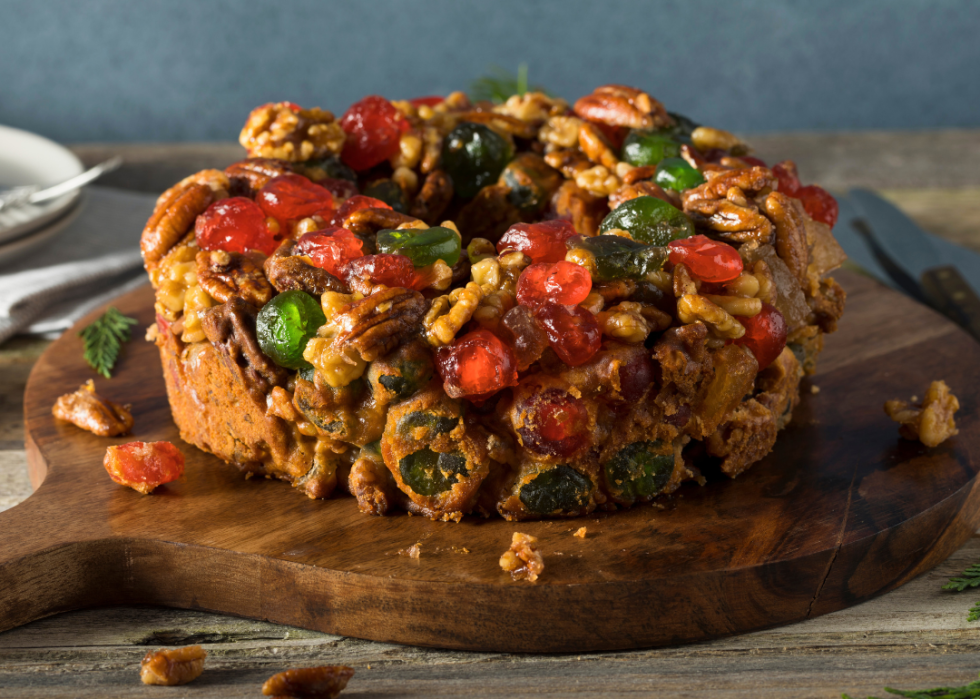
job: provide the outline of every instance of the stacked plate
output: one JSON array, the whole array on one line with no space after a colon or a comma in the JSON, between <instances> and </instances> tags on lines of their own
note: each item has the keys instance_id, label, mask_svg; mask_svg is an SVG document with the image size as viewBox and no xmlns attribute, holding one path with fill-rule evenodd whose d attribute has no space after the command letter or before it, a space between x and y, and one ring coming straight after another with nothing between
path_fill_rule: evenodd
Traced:
<instances>
[{"instance_id":1,"label":"stacked plate","mask_svg":"<svg viewBox=\"0 0 980 699\"><path fill-rule=\"evenodd\" d=\"M51 186L81 173L84 167L76 156L62 146L40 136L21 130L0 126L0 189L24 185ZM82 207L80 190L76 190L58 198L35 205L28 205L0 210L0 265L6 266L21 256L37 248L56 235L76 218Z\"/></svg>"}]
</instances>

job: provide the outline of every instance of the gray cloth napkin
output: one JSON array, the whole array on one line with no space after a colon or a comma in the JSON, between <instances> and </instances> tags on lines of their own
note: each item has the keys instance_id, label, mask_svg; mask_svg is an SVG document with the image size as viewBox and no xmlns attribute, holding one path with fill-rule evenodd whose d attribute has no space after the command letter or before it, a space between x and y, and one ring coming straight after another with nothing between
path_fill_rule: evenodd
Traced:
<instances>
[{"instance_id":1,"label":"gray cloth napkin","mask_svg":"<svg viewBox=\"0 0 980 699\"><path fill-rule=\"evenodd\" d=\"M93 186L86 189L82 210L77 219L62 232L28 255L0 268L0 344L20 332L55 336L69 327L80 317L100 304L145 282L139 249L139 240L142 229L152 211L156 196Z\"/></svg>"}]
</instances>

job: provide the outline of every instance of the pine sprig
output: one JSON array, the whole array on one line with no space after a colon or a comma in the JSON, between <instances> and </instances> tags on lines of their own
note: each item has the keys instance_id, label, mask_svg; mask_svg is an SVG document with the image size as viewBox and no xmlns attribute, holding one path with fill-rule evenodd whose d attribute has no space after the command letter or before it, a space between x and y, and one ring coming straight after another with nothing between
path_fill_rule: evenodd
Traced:
<instances>
[{"instance_id":1,"label":"pine sprig","mask_svg":"<svg viewBox=\"0 0 980 699\"><path fill-rule=\"evenodd\" d=\"M885 692L909 699L975 699L980 698L980 679L960 687L944 687L920 690L899 690L886 687ZM842 699L853 699L848 694L842 694ZM876 697L869 697L866 699L880 699Z\"/></svg>"},{"instance_id":2,"label":"pine sprig","mask_svg":"<svg viewBox=\"0 0 980 699\"><path fill-rule=\"evenodd\" d=\"M504 102L513 95L522 95L530 91L545 92L542 87L528 85L528 65L523 63L518 66L517 76L498 66L491 66L489 75L477 79L470 84L470 96L477 101L485 100L500 104Z\"/></svg>"},{"instance_id":3,"label":"pine sprig","mask_svg":"<svg viewBox=\"0 0 980 699\"><path fill-rule=\"evenodd\" d=\"M971 566L964 571L960 577L951 577L948 582L943 585L942 589L960 592L970 588L980 587L980 562Z\"/></svg>"},{"instance_id":4,"label":"pine sprig","mask_svg":"<svg viewBox=\"0 0 980 699\"><path fill-rule=\"evenodd\" d=\"M79 334L82 338L84 346L84 359L96 372L107 378L111 378L111 371L117 361L122 342L130 340L130 326L134 325L139 321L124 315L115 307L109 307L103 315L85 328Z\"/></svg>"},{"instance_id":5,"label":"pine sprig","mask_svg":"<svg viewBox=\"0 0 980 699\"><path fill-rule=\"evenodd\" d=\"M967 618L967 622L972 622L980 620L980 602L976 602L970 609Z\"/></svg>"}]
</instances>

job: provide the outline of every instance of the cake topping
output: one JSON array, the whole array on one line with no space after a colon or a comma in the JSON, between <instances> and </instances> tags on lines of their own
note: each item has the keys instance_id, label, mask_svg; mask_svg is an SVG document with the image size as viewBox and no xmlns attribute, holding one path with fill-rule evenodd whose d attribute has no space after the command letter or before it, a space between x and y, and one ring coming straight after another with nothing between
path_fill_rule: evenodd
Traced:
<instances>
[{"instance_id":1,"label":"cake topping","mask_svg":"<svg viewBox=\"0 0 980 699\"><path fill-rule=\"evenodd\" d=\"M160 485L174 481L183 475L184 467L184 458L180 451L170 442L132 442L107 448L104 460L104 465L110 477L117 483L130 487L145 495L150 493Z\"/></svg>"}]
</instances>

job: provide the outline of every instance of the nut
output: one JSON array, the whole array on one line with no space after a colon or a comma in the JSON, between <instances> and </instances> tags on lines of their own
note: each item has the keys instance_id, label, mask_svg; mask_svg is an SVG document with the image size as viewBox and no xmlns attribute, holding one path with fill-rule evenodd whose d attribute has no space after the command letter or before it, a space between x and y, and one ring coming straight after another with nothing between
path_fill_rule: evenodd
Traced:
<instances>
[{"instance_id":1,"label":"nut","mask_svg":"<svg viewBox=\"0 0 980 699\"><path fill-rule=\"evenodd\" d=\"M90 379L74 392L60 396L53 407L52 413L56 419L70 422L80 428L101 436L115 436L125 434L131 430L134 423L129 405L121 405L103 398L95 392L94 382Z\"/></svg>"},{"instance_id":2,"label":"nut","mask_svg":"<svg viewBox=\"0 0 980 699\"><path fill-rule=\"evenodd\" d=\"M604 335L629 343L642 343L649 334L651 329L646 320L640 312L642 304L635 302L623 302L605 311L598 313L596 319Z\"/></svg>"},{"instance_id":3,"label":"nut","mask_svg":"<svg viewBox=\"0 0 980 699\"><path fill-rule=\"evenodd\" d=\"M263 684L262 691L263 695L281 698L334 699L342 692L354 674L354 670L346 666L323 666L288 670L272 676Z\"/></svg>"},{"instance_id":4,"label":"nut","mask_svg":"<svg viewBox=\"0 0 980 699\"><path fill-rule=\"evenodd\" d=\"M535 546L538 538L519 532L513 532L511 547L500 557L499 564L504 571L510 572L514 580L526 579L530 582L535 582L543 572L544 568L543 558Z\"/></svg>"},{"instance_id":5,"label":"nut","mask_svg":"<svg viewBox=\"0 0 980 699\"><path fill-rule=\"evenodd\" d=\"M603 123L612 126L621 126L639 129L659 128L669 125L672 121L662 104L638 89L620 85L606 85L598 88L590 95L581 98L574 104L574 111L578 116L590 121Z\"/></svg>"},{"instance_id":6,"label":"nut","mask_svg":"<svg viewBox=\"0 0 980 699\"><path fill-rule=\"evenodd\" d=\"M733 316L752 317L761 312L762 306L762 301L757 298L748 298L736 296L722 296L718 295L704 294L703 297L726 311Z\"/></svg>"},{"instance_id":7,"label":"nut","mask_svg":"<svg viewBox=\"0 0 980 699\"><path fill-rule=\"evenodd\" d=\"M621 181L604 166L600 165L596 165L575 175L575 183L583 189L596 196L605 197L610 195L616 191L621 187Z\"/></svg>"},{"instance_id":8,"label":"nut","mask_svg":"<svg viewBox=\"0 0 980 699\"><path fill-rule=\"evenodd\" d=\"M173 686L186 684L194 680L202 674L207 654L200 645L195 645L171 650L162 649L155 652L148 652L141 661L140 674L141 681L148 685L156 685Z\"/></svg>"},{"instance_id":9,"label":"nut","mask_svg":"<svg viewBox=\"0 0 980 699\"><path fill-rule=\"evenodd\" d=\"M580 127L585 123L579 118L572 116L551 116L538 132L538 139L553 149L557 148L568 149L575 148L578 144Z\"/></svg>"},{"instance_id":10,"label":"nut","mask_svg":"<svg viewBox=\"0 0 980 699\"><path fill-rule=\"evenodd\" d=\"M213 298L222 303L227 302L232 296L237 296L260 308L274 296L274 290L259 267L247 256L237 252L231 253L220 250L212 251L201 250L196 256L196 272L198 284Z\"/></svg>"},{"instance_id":11,"label":"nut","mask_svg":"<svg viewBox=\"0 0 980 699\"><path fill-rule=\"evenodd\" d=\"M581 150L592 163L602 165L613 172L620 163L608 142L596 125L588 122L581 122L578 139Z\"/></svg>"},{"instance_id":12,"label":"nut","mask_svg":"<svg viewBox=\"0 0 980 699\"><path fill-rule=\"evenodd\" d=\"M507 115L525 122L534 122L539 123L555 115L564 114L568 107L567 101L559 98L552 98L541 92L526 92L521 95L513 95L502 104L493 108L495 112Z\"/></svg>"},{"instance_id":13,"label":"nut","mask_svg":"<svg viewBox=\"0 0 980 699\"><path fill-rule=\"evenodd\" d=\"M775 225L775 246L777 253L801 284L805 285L807 281L807 269L810 263L810 251L807 243L806 224L807 215L800 201L779 192L772 192L764 199L763 206L766 213Z\"/></svg>"},{"instance_id":14,"label":"nut","mask_svg":"<svg viewBox=\"0 0 980 699\"><path fill-rule=\"evenodd\" d=\"M691 134L692 143L699 151L704 152L711 149L719 149L729 151L734 155L740 155L749 152L746 144L730 132L709 127L699 126Z\"/></svg>"},{"instance_id":15,"label":"nut","mask_svg":"<svg viewBox=\"0 0 980 699\"><path fill-rule=\"evenodd\" d=\"M143 230L140 243L145 265L148 271L152 271L171 248L191 230L197 217L213 203L228 196L229 180L225 174L217 170L205 170L189 177L167 190L158 198L154 211Z\"/></svg>"},{"instance_id":16,"label":"nut","mask_svg":"<svg viewBox=\"0 0 980 699\"><path fill-rule=\"evenodd\" d=\"M370 362L394 349L413 330L425 314L426 302L419 292L397 287L385 288L362 299L355 301L337 312L324 328L331 326L337 331L333 341L338 348L353 348L364 362Z\"/></svg>"},{"instance_id":17,"label":"nut","mask_svg":"<svg viewBox=\"0 0 980 699\"><path fill-rule=\"evenodd\" d=\"M346 136L331 112L317 108L309 109L294 109L294 105L282 102L260 106L251 112L240 134L239 141L247 149L249 157L276 158L288 161L301 161L340 154Z\"/></svg>"},{"instance_id":18,"label":"nut","mask_svg":"<svg viewBox=\"0 0 980 699\"><path fill-rule=\"evenodd\" d=\"M426 339L431 346L437 348L450 344L457 333L472 317L483 296L483 292L480 285L475 282L469 282L465 287L455 289L449 294L434 299L430 308L423 320Z\"/></svg>"},{"instance_id":19,"label":"nut","mask_svg":"<svg viewBox=\"0 0 980 699\"><path fill-rule=\"evenodd\" d=\"M917 406L900 400L889 400L884 405L884 409L890 418L900 424L900 435L907 440L918 440L928 447L935 447L950 437L959 434L955 424L954 414L960 407L958 399L953 395L943 380L931 382L922 404Z\"/></svg>"},{"instance_id":20,"label":"nut","mask_svg":"<svg viewBox=\"0 0 980 699\"><path fill-rule=\"evenodd\" d=\"M691 324L701 321L715 332L717 336L726 339L736 339L742 337L745 333L745 328L732 315L703 296L695 294L686 294L679 299L677 305L679 319L686 324Z\"/></svg>"}]
</instances>

